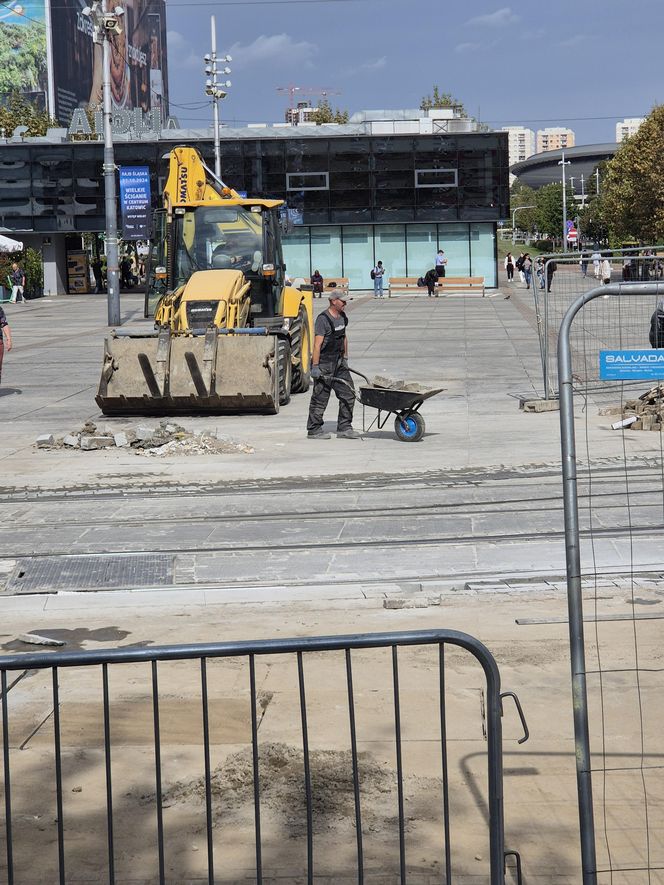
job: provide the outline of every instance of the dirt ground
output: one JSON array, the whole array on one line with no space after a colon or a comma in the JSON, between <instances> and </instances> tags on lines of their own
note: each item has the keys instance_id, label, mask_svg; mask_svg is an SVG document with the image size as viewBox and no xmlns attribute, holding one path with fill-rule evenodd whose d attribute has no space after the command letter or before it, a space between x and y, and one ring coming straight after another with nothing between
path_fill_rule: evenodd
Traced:
<instances>
[{"instance_id":1,"label":"dirt ground","mask_svg":"<svg viewBox=\"0 0 664 885\"><path fill-rule=\"evenodd\" d=\"M522 853L526 883L580 883L575 771L564 597L551 592L501 595L457 595L436 608L385 610L379 601L364 604L268 603L261 605L151 606L147 593L139 606L114 608L102 595L84 605L55 607L41 633L69 637L68 648L100 648L115 634L122 646L433 628L463 629L485 642L499 663L504 689L518 691L530 728L530 741L519 746L522 730L511 700L503 708L506 846ZM255 659L262 868L265 882L305 882L307 852L304 754L297 661L293 655ZM315 883L357 882L357 845L345 658L339 651L303 655L312 796ZM228 885L255 880L256 854L249 662L245 659L223 659L207 663L214 881ZM206 882L208 858L200 662L161 663L158 668L165 877L171 883ZM154 720L150 664L122 664L109 667L110 717L115 878L121 883L157 883ZM437 648L421 646L399 650L406 881L420 885L444 882L444 833ZM97 668L59 670L66 882L102 882L108 878L107 819L101 672ZM49 671L30 671L9 692L15 883L45 885L58 882L52 687ZM399 883L399 829L392 657L388 648L352 653L365 883ZM465 651L450 648L444 660L453 881L469 885L488 882L486 695L482 669ZM650 846L640 843L642 805L638 770L603 778L607 801L596 808L601 857L606 833L613 850L634 867L661 850L663 794L658 761L647 754L662 725L655 679L641 687L652 717L646 724L645 773L650 812ZM605 752L611 766L641 751L635 713L605 696ZM629 662L632 653L623 621L601 623L603 645L613 644L615 670ZM15 650L17 634L32 630L31 617L18 609L3 619L4 652ZM638 622L641 650L661 665L658 621ZM625 594L618 588L604 599L606 612L626 613ZM635 885L645 881L638 872L599 879L607 885ZM544 624L517 625L524 618L544 619ZM627 684L632 674L605 676ZM591 681L591 704L601 699ZM662 600L654 590L649 597L654 606Z\"/></svg>"}]
</instances>

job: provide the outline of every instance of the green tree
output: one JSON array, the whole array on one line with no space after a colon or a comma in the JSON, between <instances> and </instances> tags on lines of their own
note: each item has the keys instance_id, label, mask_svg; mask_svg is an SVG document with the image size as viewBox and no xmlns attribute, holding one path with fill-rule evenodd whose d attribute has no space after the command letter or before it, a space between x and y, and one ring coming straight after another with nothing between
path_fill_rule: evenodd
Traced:
<instances>
[{"instance_id":1,"label":"green tree","mask_svg":"<svg viewBox=\"0 0 664 885\"><path fill-rule=\"evenodd\" d=\"M536 191L524 184L516 180L510 190L510 223L511 225L513 216L516 228L529 234L535 233L537 229L537 205L536 201L537 197ZM530 209L522 209L519 207L535 207ZM513 214L515 209L519 209L514 216Z\"/></svg>"},{"instance_id":2,"label":"green tree","mask_svg":"<svg viewBox=\"0 0 664 885\"><path fill-rule=\"evenodd\" d=\"M44 27L40 22L27 22L19 24L3 24L0 28L0 93L7 95L17 89L27 91L47 91L46 35Z\"/></svg>"},{"instance_id":3,"label":"green tree","mask_svg":"<svg viewBox=\"0 0 664 885\"><path fill-rule=\"evenodd\" d=\"M595 195L589 199L585 207L579 211L579 223L584 240L605 244L609 242L610 231L605 216L605 207L603 197Z\"/></svg>"},{"instance_id":4,"label":"green tree","mask_svg":"<svg viewBox=\"0 0 664 885\"><path fill-rule=\"evenodd\" d=\"M618 240L635 239L645 243L660 243L664 237L664 167L662 161L664 154L664 104L655 107L636 133L624 142L613 157L606 165L606 173L601 183L605 219L612 238Z\"/></svg>"},{"instance_id":5,"label":"green tree","mask_svg":"<svg viewBox=\"0 0 664 885\"><path fill-rule=\"evenodd\" d=\"M36 136L45 135L48 127L55 127L59 125L47 112L18 93L12 93L6 105L0 107L0 128L8 137L18 126L27 126L26 136Z\"/></svg>"},{"instance_id":6,"label":"green tree","mask_svg":"<svg viewBox=\"0 0 664 885\"><path fill-rule=\"evenodd\" d=\"M562 184L552 183L541 187L536 193L536 201L537 209L536 213L537 227L540 233L556 239L562 240L563 218L563 189ZM574 215L575 210L571 210Z\"/></svg>"},{"instance_id":7,"label":"green tree","mask_svg":"<svg viewBox=\"0 0 664 885\"><path fill-rule=\"evenodd\" d=\"M445 93L440 91L438 86L434 85L432 94L423 97L420 104L420 109L424 111L439 108L457 108L462 116L466 116L466 111L462 102L457 99L450 93Z\"/></svg>"},{"instance_id":8,"label":"green tree","mask_svg":"<svg viewBox=\"0 0 664 885\"><path fill-rule=\"evenodd\" d=\"M347 123L349 119L349 113L347 110L333 109L328 100L324 98L319 104L317 109L309 116L309 120L317 125L321 125L327 123Z\"/></svg>"}]
</instances>

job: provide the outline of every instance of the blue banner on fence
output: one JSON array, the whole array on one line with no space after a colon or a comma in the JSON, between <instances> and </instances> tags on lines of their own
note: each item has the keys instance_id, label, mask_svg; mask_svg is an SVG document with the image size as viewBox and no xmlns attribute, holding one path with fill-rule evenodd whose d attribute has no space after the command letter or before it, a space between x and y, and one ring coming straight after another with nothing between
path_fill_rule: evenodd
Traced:
<instances>
[{"instance_id":1,"label":"blue banner on fence","mask_svg":"<svg viewBox=\"0 0 664 885\"><path fill-rule=\"evenodd\" d=\"M120 196L123 230L122 239L127 240L141 240L148 239L150 232L150 219L151 199L149 167L145 166L120 167Z\"/></svg>"},{"instance_id":2,"label":"blue banner on fence","mask_svg":"<svg viewBox=\"0 0 664 885\"><path fill-rule=\"evenodd\" d=\"M600 351L600 380L664 380L664 349L651 349L649 350L620 350Z\"/></svg>"}]
</instances>

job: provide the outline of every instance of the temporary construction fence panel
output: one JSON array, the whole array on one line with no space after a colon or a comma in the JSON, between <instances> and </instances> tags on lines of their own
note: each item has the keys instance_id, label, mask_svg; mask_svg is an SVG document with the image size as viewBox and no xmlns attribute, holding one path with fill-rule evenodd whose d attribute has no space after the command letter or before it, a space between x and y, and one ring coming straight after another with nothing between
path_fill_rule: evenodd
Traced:
<instances>
[{"instance_id":1,"label":"temporary construction fence panel","mask_svg":"<svg viewBox=\"0 0 664 885\"><path fill-rule=\"evenodd\" d=\"M201 645L13 655L1 659L3 771L5 851L0 877L6 883L87 881L130 882L351 882L377 881L412 882L505 882L501 714L504 697L514 697L527 739L527 729L516 696L501 692L499 672L492 656L478 640L456 631L429 631ZM470 740L485 746L484 769L475 769L471 784L462 761ZM511 850L510 866L520 882L520 857ZM437 771L435 777L422 777L422 769Z\"/></svg>"},{"instance_id":2,"label":"temporary construction fence panel","mask_svg":"<svg viewBox=\"0 0 664 885\"><path fill-rule=\"evenodd\" d=\"M569 307L582 294L607 283L628 287L664 279L664 247L653 246L621 250L591 249L580 252L541 256L541 266L534 260L531 285L535 306L542 362L542 390L545 398L556 397L558 393L557 360L558 331ZM652 295L630 300L628 309L623 300L607 298L591 301L570 331L570 345L575 358L575 374L585 382L600 382L597 369L599 351L624 348L649 348L650 317L656 308L657 296Z\"/></svg>"},{"instance_id":3,"label":"temporary construction fence panel","mask_svg":"<svg viewBox=\"0 0 664 885\"><path fill-rule=\"evenodd\" d=\"M576 757L584 885L637 885L660 882L664 863L664 830L660 811L664 805L664 750L662 722L661 614L657 610L664 584L661 550L664 519L664 369L657 366L664 350L650 350L648 334L653 307L664 295L664 283L623 281L592 287L570 304L559 332L558 357L568 599ZM600 350L623 351L614 367ZM563 304L562 294L552 303ZM581 436L578 455L576 436Z\"/></svg>"}]
</instances>

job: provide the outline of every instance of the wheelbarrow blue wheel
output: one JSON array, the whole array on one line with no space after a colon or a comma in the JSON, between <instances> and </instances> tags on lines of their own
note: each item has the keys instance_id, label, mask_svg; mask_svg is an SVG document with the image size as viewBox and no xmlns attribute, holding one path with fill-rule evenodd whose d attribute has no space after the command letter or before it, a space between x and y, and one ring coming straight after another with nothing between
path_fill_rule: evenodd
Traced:
<instances>
[{"instance_id":1,"label":"wheelbarrow blue wheel","mask_svg":"<svg viewBox=\"0 0 664 885\"><path fill-rule=\"evenodd\" d=\"M414 442L418 441L423 437L425 430L425 423L424 418L416 412L406 416L397 416L395 419L395 433L398 439L405 442Z\"/></svg>"}]
</instances>

